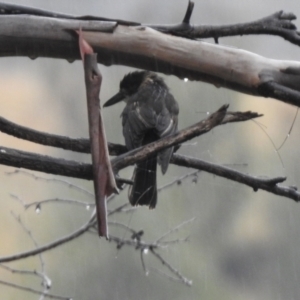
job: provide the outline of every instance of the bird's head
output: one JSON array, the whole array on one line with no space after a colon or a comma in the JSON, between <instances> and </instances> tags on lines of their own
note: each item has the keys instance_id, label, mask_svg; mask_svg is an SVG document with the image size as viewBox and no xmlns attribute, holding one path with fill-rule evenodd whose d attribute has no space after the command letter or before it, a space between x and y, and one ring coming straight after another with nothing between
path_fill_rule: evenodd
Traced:
<instances>
[{"instance_id":1,"label":"bird's head","mask_svg":"<svg viewBox=\"0 0 300 300\"><path fill-rule=\"evenodd\" d=\"M116 94L106 102L103 106L103 107L107 107L117 103L123 100L137 92L142 83L150 76L155 74L147 71L136 71L128 74L124 76L120 83L120 89L118 93Z\"/></svg>"}]
</instances>

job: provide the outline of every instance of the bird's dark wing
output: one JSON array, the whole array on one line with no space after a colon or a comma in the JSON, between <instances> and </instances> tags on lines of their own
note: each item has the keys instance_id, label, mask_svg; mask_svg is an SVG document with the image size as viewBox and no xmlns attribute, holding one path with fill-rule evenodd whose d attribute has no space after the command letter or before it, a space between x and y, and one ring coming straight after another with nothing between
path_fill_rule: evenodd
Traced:
<instances>
[{"instance_id":1,"label":"bird's dark wing","mask_svg":"<svg viewBox=\"0 0 300 300\"><path fill-rule=\"evenodd\" d=\"M149 142L149 136L145 142L143 140L146 133L152 132L153 136L153 141L159 138L158 130L156 129L158 121L158 111L161 111L162 107L162 98L164 93L161 90L163 89L159 86L157 87L153 87L154 83L152 82L148 82L144 85L136 93L127 99L127 104L123 111L122 116L123 133L125 140L126 145L129 150L133 149L141 146Z\"/></svg>"},{"instance_id":2,"label":"bird's dark wing","mask_svg":"<svg viewBox=\"0 0 300 300\"><path fill-rule=\"evenodd\" d=\"M143 142L145 133L152 129L155 118L154 113L151 117L151 111L147 111L147 117L145 117L145 114L141 113L141 108L137 103L133 103L126 106L122 114L123 134L125 139L125 143L128 149L131 150L135 148L139 147L146 143Z\"/></svg>"},{"instance_id":3,"label":"bird's dark wing","mask_svg":"<svg viewBox=\"0 0 300 300\"><path fill-rule=\"evenodd\" d=\"M155 82L149 81L135 94L128 99L127 104L122 114L123 136L124 134L126 146L130 150L154 141L162 137L168 136L177 131L178 119L178 104L166 87L160 85ZM158 160L164 174L166 172L169 162L171 156L173 151L173 146L159 153Z\"/></svg>"},{"instance_id":4,"label":"bird's dark wing","mask_svg":"<svg viewBox=\"0 0 300 300\"><path fill-rule=\"evenodd\" d=\"M159 131L159 136L162 137L169 136L177 132L178 128L178 116L179 110L178 105L172 94L168 93L165 98L164 104L164 108L158 117L158 123L157 127ZM173 152L174 147L170 147L158 153L158 162L161 166L162 173L165 174L167 170L169 163L171 157Z\"/></svg>"}]
</instances>

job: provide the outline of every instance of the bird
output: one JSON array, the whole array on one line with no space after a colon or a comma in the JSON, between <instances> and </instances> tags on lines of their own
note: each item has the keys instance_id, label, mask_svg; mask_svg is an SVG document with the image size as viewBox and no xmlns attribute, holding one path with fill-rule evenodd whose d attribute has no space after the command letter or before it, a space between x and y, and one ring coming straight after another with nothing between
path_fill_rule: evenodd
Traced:
<instances>
[{"instance_id":1,"label":"bird","mask_svg":"<svg viewBox=\"0 0 300 300\"><path fill-rule=\"evenodd\" d=\"M153 72L147 71L135 71L129 73L121 80L120 85L119 92L109 99L103 106L106 107L113 105L123 100L125 101L126 105L121 115L122 120L123 134L126 146L129 151L155 141L163 137L170 136L178 131L178 121L179 107L177 102L170 92L168 87L162 78ZM157 163L161 166L162 174L166 173L174 147L171 147L154 154L145 160L138 163L135 166L132 179L133 183L129 190L129 200L132 206L145 205L151 209L155 208L157 201L157 181L156 177Z\"/></svg>"}]
</instances>

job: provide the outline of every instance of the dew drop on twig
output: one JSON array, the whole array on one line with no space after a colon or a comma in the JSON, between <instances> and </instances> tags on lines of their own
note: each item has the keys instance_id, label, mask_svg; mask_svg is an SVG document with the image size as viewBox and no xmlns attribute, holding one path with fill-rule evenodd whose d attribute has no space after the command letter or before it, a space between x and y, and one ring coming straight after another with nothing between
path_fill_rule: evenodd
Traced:
<instances>
[{"instance_id":1,"label":"dew drop on twig","mask_svg":"<svg viewBox=\"0 0 300 300\"><path fill-rule=\"evenodd\" d=\"M38 215L41 211L41 206L42 205L38 204L35 209L35 211Z\"/></svg>"},{"instance_id":2,"label":"dew drop on twig","mask_svg":"<svg viewBox=\"0 0 300 300\"><path fill-rule=\"evenodd\" d=\"M34 60L38 58L38 55L31 55L28 57L32 60Z\"/></svg>"}]
</instances>

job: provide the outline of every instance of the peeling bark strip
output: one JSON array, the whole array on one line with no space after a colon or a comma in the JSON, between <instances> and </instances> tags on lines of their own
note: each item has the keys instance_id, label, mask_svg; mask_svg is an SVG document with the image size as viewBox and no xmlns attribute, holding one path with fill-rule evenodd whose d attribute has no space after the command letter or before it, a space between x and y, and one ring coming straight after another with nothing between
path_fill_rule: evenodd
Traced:
<instances>
[{"instance_id":1,"label":"peeling bark strip","mask_svg":"<svg viewBox=\"0 0 300 300\"><path fill-rule=\"evenodd\" d=\"M217 45L164 34L148 27L118 25L114 22L71 20L21 15L0 15L0 56L18 56L63 58L72 61L80 58L77 42L77 37L73 30L84 29L83 37L98 54L98 62L107 65L123 65L175 75L181 78L187 78L207 82L219 87L223 87L254 95L274 98L300 107L300 63L295 61L285 61L269 59L244 50ZM107 28L111 29L104 32L99 32Z\"/></svg>"},{"instance_id":2,"label":"peeling bark strip","mask_svg":"<svg viewBox=\"0 0 300 300\"><path fill-rule=\"evenodd\" d=\"M86 89L88 110L89 130L91 144L91 148L93 172L93 177L95 193L96 209L98 225L98 230L99 236L105 236L108 240L107 212L106 201L106 197L110 196L113 192L117 191L116 185L110 162L104 127L100 109L100 104L99 95L102 79L100 72L97 66L97 54L87 54L86 49L88 48L83 49L85 45L80 33L79 35L79 41L80 47L83 57ZM91 47L88 51L92 51Z\"/></svg>"}]
</instances>

